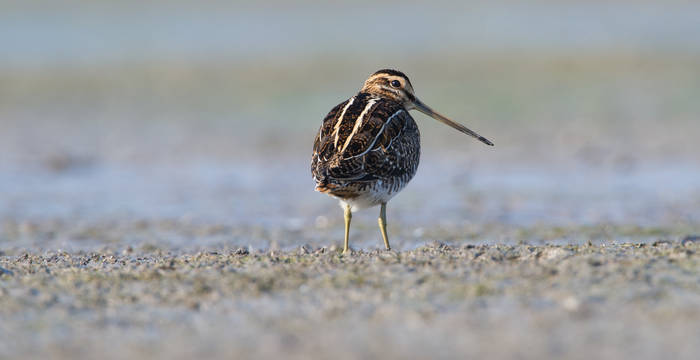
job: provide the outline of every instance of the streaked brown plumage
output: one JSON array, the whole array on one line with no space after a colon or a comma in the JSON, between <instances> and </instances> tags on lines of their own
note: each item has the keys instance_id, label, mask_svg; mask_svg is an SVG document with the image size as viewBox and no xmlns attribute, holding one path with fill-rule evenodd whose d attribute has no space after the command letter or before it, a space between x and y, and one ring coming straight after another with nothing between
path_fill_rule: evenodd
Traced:
<instances>
[{"instance_id":1,"label":"streaked brown plumage","mask_svg":"<svg viewBox=\"0 0 700 360\"><path fill-rule=\"evenodd\" d=\"M420 156L420 136L418 128L408 111L414 108L489 145L494 144L460 124L454 122L435 112L416 98L408 76L396 70L384 69L376 72L368 78L359 93L333 108L325 118L314 142L311 171L316 184L316 190L339 199L345 211L345 240L344 253L348 251L348 237L351 214L354 210L381 205L379 223L386 249L390 248L385 228L385 204L404 187L416 173Z\"/></svg>"}]
</instances>

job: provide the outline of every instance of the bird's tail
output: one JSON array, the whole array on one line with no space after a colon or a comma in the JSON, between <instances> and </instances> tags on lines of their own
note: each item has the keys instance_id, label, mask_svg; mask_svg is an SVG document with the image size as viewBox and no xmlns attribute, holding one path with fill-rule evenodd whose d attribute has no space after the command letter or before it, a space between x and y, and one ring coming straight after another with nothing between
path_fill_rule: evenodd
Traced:
<instances>
[{"instance_id":1,"label":"bird's tail","mask_svg":"<svg viewBox=\"0 0 700 360\"><path fill-rule=\"evenodd\" d=\"M338 188L338 185L331 182L330 182L328 177L324 174L322 174L322 175L315 179L316 180L316 184L315 191L316 191L323 193L329 193Z\"/></svg>"},{"instance_id":2,"label":"bird's tail","mask_svg":"<svg viewBox=\"0 0 700 360\"><path fill-rule=\"evenodd\" d=\"M317 168L317 172L314 177L316 184L315 190L322 193L330 193L341 186L335 182L329 174L329 168L326 166Z\"/></svg>"}]
</instances>

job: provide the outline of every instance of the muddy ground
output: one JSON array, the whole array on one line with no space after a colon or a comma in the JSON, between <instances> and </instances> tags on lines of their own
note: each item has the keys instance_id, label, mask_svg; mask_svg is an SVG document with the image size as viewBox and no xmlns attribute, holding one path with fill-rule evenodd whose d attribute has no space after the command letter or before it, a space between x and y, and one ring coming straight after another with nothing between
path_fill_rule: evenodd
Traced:
<instances>
[{"instance_id":1,"label":"muddy ground","mask_svg":"<svg viewBox=\"0 0 700 360\"><path fill-rule=\"evenodd\" d=\"M255 250L234 247L196 251L173 251L151 246L119 248L107 246L98 251L49 251L25 252L16 248L0 255L0 357L5 358L183 358L207 357L326 358L523 358L694 359L700 350L700 245L698 237L661 238L653 242L568 245L487 245L430 243L409 251L356 251L345 257L336 248L303 246L283 251Z\"/></svg>"}]
</instances>

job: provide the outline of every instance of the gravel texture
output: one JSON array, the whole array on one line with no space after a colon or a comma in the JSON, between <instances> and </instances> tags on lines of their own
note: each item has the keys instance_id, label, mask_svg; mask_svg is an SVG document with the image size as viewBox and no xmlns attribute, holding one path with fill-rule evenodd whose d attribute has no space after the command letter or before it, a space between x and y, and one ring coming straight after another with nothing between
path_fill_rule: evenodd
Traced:
<instances>
[{"instance_id":1,"label":"gravel texture","mask_svg":"<svg viewBox=\"0 0 700 360\"><path fill-rule=\"evenodd\" d=\"M255 357L274 358L426 358L474 357L535 359L560 357L579 358L695 359L700 348L700 243L696 237L690 237L639 244L630 243L593 245L451 245L433 243L408 251L357 251L349 256L340 255L337 248L314 248L307 245L287 251L268 251L233 248L210 251L169 251L152 246L94 251L52 251L24 253L14 250L0 257L0 357L5 358L129 358Z\"/></svg>"}]
</instances>

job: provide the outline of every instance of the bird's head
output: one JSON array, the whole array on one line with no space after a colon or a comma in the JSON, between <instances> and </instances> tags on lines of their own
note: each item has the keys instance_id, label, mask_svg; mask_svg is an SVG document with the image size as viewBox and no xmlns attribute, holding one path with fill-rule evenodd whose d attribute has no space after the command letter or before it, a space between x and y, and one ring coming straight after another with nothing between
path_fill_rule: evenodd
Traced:
<instances>
[{"instance_id":1,"label":"bird's head","mask_svg":"<svg viewBox=\"0 0 700 360\"><path fill-rule=\"evenodd\" d=\"M462 125L449 119L433 110L428 106L421 102L415 95L411 82L405 74L399 71L390 69L382 69L372 74L365 82L360 91L367 93L402 104L406 110L416 109L433 118L459 131L476 138L487 145L493 146L493 143L487 139Z\"/></svg>"},{"instance_id":2,"label":"bird's head","mask_svg":"<svg viewBox=\"0 0 700 360\"><path fill-rule=\"evenodd\" d=\"M365 82L360 91L397 102L401 103L408 109L413 109L412 105L415 99L414 91L410 81L406 75L400 71L388 69L382 69L372 74Z\"/></svg>"}]
</instances>

